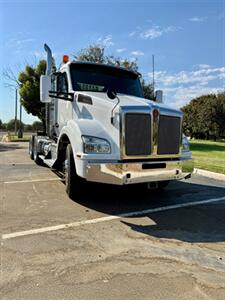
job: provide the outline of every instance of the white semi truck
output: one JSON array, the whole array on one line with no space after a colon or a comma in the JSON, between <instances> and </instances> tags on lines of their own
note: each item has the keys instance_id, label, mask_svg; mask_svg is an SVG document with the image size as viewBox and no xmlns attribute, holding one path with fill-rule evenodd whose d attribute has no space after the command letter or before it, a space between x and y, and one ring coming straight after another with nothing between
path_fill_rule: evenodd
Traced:
<instances>
[{"instance_id":1,"label":"white semi truck","mask_svg":"<svg viewBox=\"0 0 225 300\"><path fill-rule=\"evenodd\" d=\"M187 138L182 133L182 112L163 104L161 91L156 91L156 102L144 98L139 73L124 68L108 65L88 62L70 61L68 56L64 56L62 65L57 71L53 69L53 61L51 49L45 44L45 49L47 53L47 64L46 75L41 76L40 83L40 98L46 107L46 132L33 135L30 141L29 152L31 158L38 164L45 164L53 169L57 169L64 174L66 189L69 196L73 197L85 181L97 182L121 185L130 184L147 183L150 188L161 188L165 186L172 180L178 180L190 177L193 170L193 162Z\"/></svg>"}]
</instances>

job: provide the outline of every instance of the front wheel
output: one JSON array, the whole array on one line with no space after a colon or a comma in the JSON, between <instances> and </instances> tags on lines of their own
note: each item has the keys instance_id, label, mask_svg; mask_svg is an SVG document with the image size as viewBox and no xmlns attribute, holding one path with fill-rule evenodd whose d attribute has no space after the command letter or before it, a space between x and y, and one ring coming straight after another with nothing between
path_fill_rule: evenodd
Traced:
<instances>
[{"instance_id":1,"label":"front wheel","mask_svg":"<svg viewBox=\"0 0 225 300\"><path fill-rule=\"evenodd\" d=\"M66 150L66 155L64 164L65 180L66 191L69 197L73 199L74 199L75 195L79 195L81 191L83 183L82 179L76 174L75 165L72 148L70 144L68 144Z\"/></svg>"}]
</instances>

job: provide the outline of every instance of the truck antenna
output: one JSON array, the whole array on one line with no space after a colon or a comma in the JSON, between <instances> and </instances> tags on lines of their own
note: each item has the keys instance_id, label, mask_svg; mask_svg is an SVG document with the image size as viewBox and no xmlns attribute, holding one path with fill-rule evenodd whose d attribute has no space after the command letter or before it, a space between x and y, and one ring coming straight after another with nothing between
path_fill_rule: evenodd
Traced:
<instances>
[{"instance_id":1,"label":"truck antenna","mask_svg":"<svg viewBox=\"0 0 225 300\"><path fill-rule=\"evenodd\" d=\"M153 93L154 95L155 85L155 66L154 57L154 53L152 56L152 83Z\"/></svg>"}]
</instances>

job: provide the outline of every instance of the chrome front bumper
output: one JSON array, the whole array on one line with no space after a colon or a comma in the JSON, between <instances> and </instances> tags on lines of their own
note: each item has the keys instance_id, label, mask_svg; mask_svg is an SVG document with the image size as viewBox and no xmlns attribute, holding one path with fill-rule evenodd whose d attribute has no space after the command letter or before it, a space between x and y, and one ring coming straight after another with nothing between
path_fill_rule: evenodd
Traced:
<instances>
[{"instance_id":1,"label":"chrome front bumper","mask_svg":"<svg viewBox=\"0 0 225 300\"><path fill-rule=\"evenodd\" d=\"M86 167L86 174L85 178L89 181L97 182L120 185L139 183L150 182L173 180L179 180L183 178L190 177L194 167L193 160L191 159L183 159L185 160L171 161L163 161L161 162L157 161L133 163L90 163L90 161Z\"/></svg>"}]
</instances>

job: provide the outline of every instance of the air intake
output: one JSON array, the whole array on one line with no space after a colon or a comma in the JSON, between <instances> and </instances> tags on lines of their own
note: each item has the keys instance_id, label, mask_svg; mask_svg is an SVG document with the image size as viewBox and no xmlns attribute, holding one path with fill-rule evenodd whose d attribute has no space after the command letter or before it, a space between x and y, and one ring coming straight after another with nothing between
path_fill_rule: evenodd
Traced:
<instances>
[{"instance_id":1,"label":"air intake","mask_svg":"<svg viewBox=\"0 0 225 300\"><path fill-rule=\"evenodd\" d=\"M125 116L125 154L128 156L143 156L150 155L151 153L151 118L150 114L138 113L127 113Z\"/></svg>"},{"instance_id":2,"label":"air intake","mask_svg":"<svg viewBox=\"0 0 225 300\"><path fill-rule=\"evenodd\" d=\"M158 147L157 154L161 155L174 154L178 154L179 152L181 133L181 118L177 117L160 115L159 122L158 143Z\"/></svg>"}]
</instances>

